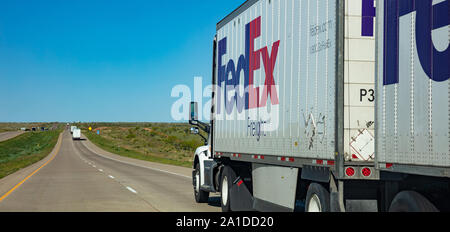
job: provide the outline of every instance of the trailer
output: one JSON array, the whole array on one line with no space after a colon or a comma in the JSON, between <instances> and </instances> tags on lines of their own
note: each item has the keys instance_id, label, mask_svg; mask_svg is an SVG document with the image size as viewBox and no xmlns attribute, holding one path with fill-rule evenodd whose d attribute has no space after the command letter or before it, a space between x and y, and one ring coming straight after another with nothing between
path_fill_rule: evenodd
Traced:
<instances>
[{"instance_id":1,"label":"trailer","mask_svg":"<svg viewBox=\"0 0 450 232\"><path fill-rule=\"evenodd\" d=\"M450 205L450 65L450 30L449 1L436 1L393 0L389 1L377 1L377 44L376 89L377 93L376 108L376 167L381 171L381 184L384 192L382 210L399 211L450 211Z\"/></svg>"},{"instance_id":2,"label":"trailer","mask_svg":"<svg viewBox=\"0 0 450 232\"><path fill-rule=\"evenodd\" d=\"M414 62L415 43L407 43L403 41L414 37L414 24L419 28L427 14L448 12L448 1L422 1L423 9L412 8L409 13L416 10L424 15L406 19L390 19L400 11L388 7L414 7L414 4L397 4L398 0L384 1L363 0L349 1L317 0L248 0L217 24L217 30L213 45L213 85L211 119L208 124L198 120L197 103L191 102L189 123L208 132L207 145L196 149L193 167L193 179L194 195L197 202L206 202L210 192L220 192L222 211L383 211L405 209L405 199L415 199L415 207L422 211L435 210L448 210L449 182L449 95L448 66L448 17L437 20L444 29L435 34L433 30L428 30L425 43L430 49L430 38L433 33L432 43L438 39L444 56L438 50L439 60L433 59L432 69L446 62L443 76L434 79L418 73L418 59ZM401 80L405 76L405 88L396 83L386 84L386 80ZM397 52L391 50L395 35L397 39ZM415 84L429 88L408 89ZM399 120L399 115L416 121ZM388 37L382 32L397 33ZM420 163L418 157L422 157L424 163ZM385 19L394 20L384 24ZM392 77L391 71L399 75ZM407 104L414 101L413 107ZM428 154L436 160L429 159ZM400 24L392 26L392 22Z\"/></svg>"}]
</instances>

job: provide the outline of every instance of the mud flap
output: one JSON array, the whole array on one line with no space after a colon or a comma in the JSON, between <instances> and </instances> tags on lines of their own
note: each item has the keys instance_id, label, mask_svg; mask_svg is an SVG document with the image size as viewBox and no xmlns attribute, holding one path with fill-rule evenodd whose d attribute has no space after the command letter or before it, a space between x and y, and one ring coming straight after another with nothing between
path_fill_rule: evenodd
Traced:
<instances>
[{"instance_id":1,"label":"mud flap","mask_svg":"<svg viewBox=\"0 0 450 232\"><path fill-rule=\"evenodd\" d=\"M233 182L232 184L230 200L231 204L230 206L233 212L234 211L253 211L253 197L248 188L247 185L241 177L236 177Z\"/></svg>"},{"instance_id":2,"label":"mud flap","mask_svg":"<svg viewBox=\"0 0 450 232\"><path fill-rule=\"evenodd\" d=\"M330 212L342 212L340 211L339 200L339 193L337 192L331 192L330 195Z\"/></svg>"}]
</instances>

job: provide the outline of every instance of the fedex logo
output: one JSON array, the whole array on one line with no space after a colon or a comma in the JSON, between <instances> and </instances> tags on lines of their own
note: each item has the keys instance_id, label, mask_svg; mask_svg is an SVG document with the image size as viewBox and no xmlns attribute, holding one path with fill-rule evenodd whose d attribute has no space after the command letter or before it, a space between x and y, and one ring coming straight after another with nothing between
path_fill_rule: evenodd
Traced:
<instances>
[{"instance_id":1,"label":"fedex logo","mask_svg":"<svg viewBox=\"0 0 450 232\"><path fill-rule=\"evenodd\" d=\"M362 27L361 34L362 36L373 37L374 33L374 19L376 15L376 9L374 6L374 0L362 0L362 21L361 23Z\"/></svg>"},{"instance_id":2,"label":"fedex logo","mask_svg":"<svg viewBox=\"0 0 450 232\"><path fill-rule=\"evenodd\" d=\"M399 84L399 24L400 18L415 11L416 15L415 35L416 41L417 51L420 63L427 76L434 81L441 82L448 80L450 76L450 46L442 51L437 50L433 44L432 35L432 31L450 24L449 7L449 0L384 0L384 62L383 85Z\"/></svg>"},{"instance_id":3,"label":"fedex logo","mask_svg":"<svg viewBox=\"0 0 450 232\"><path fill-rule=\"evenodd\" d=\"M265 107L270 95L271 105L278 105L279 103L277 90L275 86L275 82L273 73L277 58L278 50L280 44L280 40L273 43L270 54L267 46L259 49L255 50L255 39L261 36L261 16L245 25L245 53L238 58L237 63L231 58L225 65L222 60L223 56L227 53L227 37L225 37L218 42L218 86L220 90L225 82L224 95L224 99L221 100L221 90L217 96L217 113L221 114L221 102L223 101L225 105L226 113L231 114L235 106L240 114L243 110ZM265 80L264 87L261 92L260 87L255 87L254 82L254 71L261 69L261 58L264 67L265 75ZM242 94L239 88L242 70L244 74L244 89ZM228 96L231 90L235 90L233 96Z\"/></svg>"}]
</instances>

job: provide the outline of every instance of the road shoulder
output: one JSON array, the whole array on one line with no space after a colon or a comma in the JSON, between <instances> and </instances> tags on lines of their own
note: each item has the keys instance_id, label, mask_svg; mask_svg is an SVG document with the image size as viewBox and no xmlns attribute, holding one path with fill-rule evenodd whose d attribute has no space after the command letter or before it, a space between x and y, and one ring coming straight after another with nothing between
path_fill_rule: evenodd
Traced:
<instances>
[{"instance_id":1,"label":"road shoulder","mask_svg":"<svg viewBox=\"0 0 450 232\"><path fill-rule=\"evenodd\" d=\"M11 174L0 179L0 198L13 188L39 168L50 160L54 156L57 151L57 148L61 145L62 141L62 137L64 132L62 132L59 136L56 144L52 150L46 157L39 161L33 164L19 170Z\"/></svg>"}]
</instances>

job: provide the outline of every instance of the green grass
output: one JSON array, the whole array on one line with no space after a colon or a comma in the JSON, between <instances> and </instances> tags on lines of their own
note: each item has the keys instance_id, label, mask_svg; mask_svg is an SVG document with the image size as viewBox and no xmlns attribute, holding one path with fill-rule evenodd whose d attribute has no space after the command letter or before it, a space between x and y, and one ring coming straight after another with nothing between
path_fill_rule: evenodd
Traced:
<instances>
[{"instance_id":1,"label":"green grass","mask_svg":"<svg viewBox=\"0 0 450 232\"><path fill-rule=\"evenodd\" d=\"M84 135L92 142L101 148L112 153L119 155L137 159L153 162L168 164L186 167L191 167L192 163L191 162L175 160L161 157L153 156L150 154L146 154L136 151L121 147L112 141L103 137L99 136L92 132L84 132Z\"/></svg>"},{"instance_id":2,"label":"green grass","mask_svg":"<svg viewBox=\"0 0 450 232\"><path fill-rule=\"evenodd\" d=\"M54 131L36 132L31 132L23 134L12 139L0 142L0 179L23 168L39 161L48 155L52 150L56 144L61 130L52 130Z\"/></svg>"},{"instance_id":3,"label":"green grass","mask_svg":"<svg viewBox=\"0 0 450 232\"><path fill-rule=\"evenodd\" d=\"M192 167L193 155L196 148L204 144L202 139L197 135L190 134L190 125L183 123L89 123L84 123L77 126L83 129L83 133L95 144L105 150L115 154L148 161L168 164L186 167ZM88 133L87 129L90 125L94 131ZM95 133L98 128L100 131L100 136Z\"/></svg>"}]
</instances>

